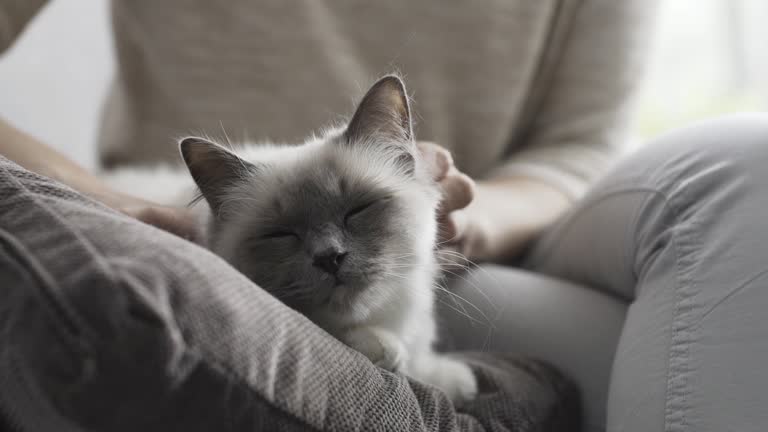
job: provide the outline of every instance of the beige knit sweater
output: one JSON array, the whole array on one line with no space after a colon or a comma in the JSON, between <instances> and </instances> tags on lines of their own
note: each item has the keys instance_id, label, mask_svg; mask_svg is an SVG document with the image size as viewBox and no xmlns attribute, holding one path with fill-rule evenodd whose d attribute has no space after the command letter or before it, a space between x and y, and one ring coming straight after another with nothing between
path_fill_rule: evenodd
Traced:
<instances>
[{"instance_id":1,"label":"beige knit sweater","mask_svg":"<svg viewBox=\"0 0 768 432\"><path fill-rule=\"evenodd\" d=\"M402 73L415 104L417 138L439 143L451 149L460 168L478 178L516 173L544 179L576 197L611 162L623 140L632 93L642 72L654 0L496 0L464 1L425 0L359 1L350 0L113 0L113 20L118 62L117 74L105 107L100 144L102 161L106 166L177 159L174 137L195 131L221 135L222 125L231 138L293 142L351 112L354 102L378 76L395 71ZM0 0L0 50L8 47L45 0Z\"/></svg>"}]
</instances>

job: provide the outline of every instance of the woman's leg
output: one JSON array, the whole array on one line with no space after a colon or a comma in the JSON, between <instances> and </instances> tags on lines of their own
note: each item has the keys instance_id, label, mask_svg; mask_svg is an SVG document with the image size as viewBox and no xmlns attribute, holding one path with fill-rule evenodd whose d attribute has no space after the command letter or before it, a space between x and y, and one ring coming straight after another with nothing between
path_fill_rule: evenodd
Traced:
<instances>
[{"instance_id":1,"label":"woman's leg","mask_svg":"<svg viewBox=\"0 0 768 432\"><path fill-rule=\"evenodd\" d=\"M700 124L666 135L629 158L598 183L583 201L537 243L529 256L527 267L578 285L546 284L541 279L524 277L512 270L490 270L499 283L478 282L481 272L457 291L485 312L499 311L489 347L525 352L550 360L581 383L588 425L600 424L608 369L613 354L606 354L613 332L622 332L613 363L607 409L607 428L611 431L684 431L765 430L768 424L768 374L764 370L768 360L768 114L733 116ZM455 316L445 321L449 332L458 335L458 346L476 347L488 332ZM631 303L621 330L619 306L611 307L609 297L617 304ZM466 306L471 316L483 315ZM483 286L483 296L472 285ZM600 292L591 292L580 287L588 286ZM586 374L582 368L595 368Z\"/></svg>"},{"instance_id":2,"label":"woman's leg","mask_svg":"<svg viewBox=\"0 0 768 432\"><path fill-rule=\"evenodd\" d=\"M455 295L443 293L438 304L442 340L451 348L519 353L548 361L574 380L581 390L584 432L605 431L606 403L612 360L624 321L627 303L605 294L576 284L521 270L496 266L485 266L452 286Z\"/></svg>"},{"instance_id":3,"label":"woman's leg","mask_svg":"<svg viewBox=\"0 0 768 432\"><path fill-rule=\"evenodd\" d=\"M768 258L768 115L762 114L732 116L696 125L665 136L624 162L594 188L584 201L537 244L528 261L532 269L596 288L631 303L613 364L609 394L607 424L609 431L683 431L766 430L768 426Z\"/></svg>"}]
</instances>

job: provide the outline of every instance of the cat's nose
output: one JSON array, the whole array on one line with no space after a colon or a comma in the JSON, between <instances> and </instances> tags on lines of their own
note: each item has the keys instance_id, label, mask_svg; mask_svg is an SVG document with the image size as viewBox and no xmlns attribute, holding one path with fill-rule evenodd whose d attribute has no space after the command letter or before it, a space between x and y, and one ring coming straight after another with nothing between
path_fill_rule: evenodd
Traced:
<instances>
[{"instance_id":1,"label":"cat's nose","mask_svg":"<svg viewBox=\"0 0 768 432\"><path fill-rule=\"evenodd\" d=\"M341 266L344 259L347 255L347 253L332 249L315 254L313 258L313 266L317 267L332 275L336 274Z\"/></svg>"}]
</instances>

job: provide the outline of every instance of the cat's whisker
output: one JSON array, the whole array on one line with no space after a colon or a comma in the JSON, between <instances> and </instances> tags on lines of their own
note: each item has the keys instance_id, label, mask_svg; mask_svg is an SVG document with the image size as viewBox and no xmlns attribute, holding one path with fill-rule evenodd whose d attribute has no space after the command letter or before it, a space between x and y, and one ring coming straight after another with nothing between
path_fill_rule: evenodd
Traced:
<instances>
[{"instance_id":1,"label":"cat's whisker","mask_svg":"<svg viewBox=\"0 0 768 432\"><path fill-rule=\"evenodd\" d=\"M461 299L464 303L468 303L472 308L476 310L490 323L491 321L489 317L475 304L456 293L451 291L444 287L437 284L433 285L440 291L448 293L453 301L466 312L466 310L463 305L457 302L457 298ZM491 302L489 297L478 287L468 279L458 274L445 269L444 271L464 280L466 284L471 286L479 292L483 296L495 313L496 311L495 305ZM398 277L407 280L407 279L404 275L396 274L389 272L381 272L389 276ZM390 266L390 269L405 268L411 266Z\"/></svg>"},{"instance_id":2,"label":"cat's whisker","mask_svg":"<svg viewBox=\"0 0 768 432\"><path fill-rule=\"evenodd\" d=\"M471 288L478 292L493 311L494 313L498 312L496 306L489 296L476 283L472 281L468 278L458 273L453 272L449 270L444 270L444 272L449 274L462 280L466 286Z\"/></svg>"},{"instance_id":3,"label":"cat's whisker","mask_svg":"<svg viewBox=\"0 0 768 432\"><path fill-rule=\"evenodd\" d=\"M445 268L443 267L458 268L464 270L470 269L464 265L456 263L440 263L433 266L429 264L419 263L412 263L402 264L396 263L388 265L391 267L404 268L415 268L434 267L438 269Z\"/></svg>"},{"instance_id":4,"label":"cat's whisker","mask_svg":"<svg viewBox=\"0 0 768 432\"><path fill-rule=\"evenodd\" d=\"M393 277L408 281L411 280L408 278L404 275L398 274L382 271L381 274L391 277Z\"/></svg>"},{"instance_id":5,"label":"cat's whisker","mask_svg":"<svg viewBox=\"0 0 768 432\"><path fill-rule=\"evenodd\" d=\"M474 268L478 269L491 279L496 283L500 283L496 277L491 274L482 266L471 260L464 255L459 252L455 251L445 250L439 250L437 254L444 254L452 256L463 260L468 263L468 267L471 266Z\"/></svg>"},{"instance_id":6,"label":"cat's whisker","mask_svg":"<svg viewBox=\"0 0 768 432\"><path fill-rule=\"evenodd\" d=\"M481 351L487 351L493 332L496 328L495 323L499 316L497 313L495 318L491 321L486 316L486 322L484 323L476 319L470 317L470 325L474 326L476 323L488 328L486 334ZM435 289L440 290L449 294L456 294L448 290L437 282L435 282ZM441 300L439 294L436 297L440 303L449 307L445 302ZM459 304L454 295L451 295L451 298L455 304ZM465 317L469 315L468 313L464 313ZM444 281L445 277L440 278ZM455 308L450 308L455 311ZM462 309L467 310L462 307Z\"/></svg>"},{"instance_id":7,"label":"cat's whisker","mask_svg":"<svg viewBox=\"0 0 768 432\"><path fill-rule=\"evenodd\" d=\"M469 320L474 324L485 324L478 320L477 318L473 317L466 312L466 310L463 311L458 309L457 308L452 306L443 300L439 298L435 299L441 304L445 306L459 314L463 316Z\"/></svg>"},{"instance_id":8,"label":"cat's whisker","mask_svg":"<svg viewBox=\"0 0 768 432\"><path fill-rule=\"evenodd\" d=\"M485 276L492 280L492 282L498 285L501 285L500 281L483 267L477 264L470 260L464 255L458 252L452 251L441 251L437 253L443 253L447 255L453 256L464 260L472 266L472 268L480 272ZM449 271L445 270L447 272L461 278L480 293L490 305L494 304L485 292L481 289L475 284L470 282L465 278ZM471 267L467 266L466 268L468 269Z\"/></svg>"},{"instance_id":9,"label":"cat's whisker","mask_svg":"<svg viewBox=\"0 0 768 432\"><path fill-rule=\"evenodd\" d=\"M447 293L457 306L461 308L463 312L456 309L455 310L463 315L476 321L482 324L481 321L471 316L462 303L458 303L457 299L469 305L481 315L488 325L493 326L493 324L488 316L478 307L473 303L465 298L435 283L433 286L435 290ZM380 274L405 280L409 280L406 276L390 272L382 271ZM420 293L420 290L415 292Z\"/></svg>"},{"instance_id":10,"label":"cat's whisker","mask_svg":"<svg viewBox=\"0 0 768 432\"><path fill-rule=\"evenodd\" d=\"M469 316L469 313L464 306L464 305L457 300L456 296L450 295L449 297L451 300L456 306L461 308L464 313L465 316ZM443 288L439 283L435 283L434 285L433 283L433 287L436 291L449 292ZM439 301L441 295L437 292L436 297Z\"/></svg>"},{"instance_id":11,"label":"cat's whisker","mask_svg":"<svg viewBox=\"0 0 768 432\"><path fill-rule=\"evenodd\" d=\"M485 322L469 313L466 308L454 298L450 297L452 299L454 306L448 303L442 298L439 296L435 296L434 300L454 311L460 315L468 319L473 325L477 324L485 326L489 326L490 325L487 321Z\"/></svg>"},{"instance_id":12,"label":"cat's whisker","mask_svg":"<svg viewBox=\"0 0 768 432\"><path fill-rule=\"evenodd\" d=\"M418 256L417 254L413 253L402 253L404 254L396 255L395 255L390 256L396 258L403 257Z\"/></svg>"},{"instance_id":13,"label":"cat's whisker","mask_svg":"<svg viewBox=\"0 0 768 432\"><path fill-rule=\"evenodd\" d=\"M454 241L454 240L452 237L451 239L447 239L440 241L436 241L435 244L437 247L442 246L446 244L448 244Z\"/></svg>"},{"instance_id":14,"label":"cat's whisker","mask_svg":"<svg viewBox=\"0 0 768 432\"><path fill-rule=\"evenodd\" d=\"M438 291L443 292L449 295L453 298L458 299L467 304L477 311L486 320L489 325L494 326L493 321L486 315L484 311L478 307L472 302L461 296L441 286L437 285L435 287Z\"/></svg>"}]
</instances>

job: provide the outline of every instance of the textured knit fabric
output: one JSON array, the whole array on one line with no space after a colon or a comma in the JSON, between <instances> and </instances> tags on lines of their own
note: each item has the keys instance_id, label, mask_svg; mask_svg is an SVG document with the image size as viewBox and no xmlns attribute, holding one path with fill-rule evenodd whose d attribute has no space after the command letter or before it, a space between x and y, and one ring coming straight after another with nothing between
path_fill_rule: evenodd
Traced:
<instances>
[{"instance_id":1,"label":"textured knit fabric","mask_svg":"<svg viewBox=\"0 0 768 432\"><path fill-rule=\"evenodd\" d=\"M578 401L573 387L551 368L534 361L499 355L464 353L478 376L480 392L479 398L458 412L440 391L374 367L364 356L350 349L266 293L208 251L91 202L66 187L36 175L0 158L0 411L4 422L24 431L342 431L542 431L573 430L578 423Z\"/></svg>"},{"instance_id":2,"label":"textured knit fabric","mask_svg":"<svg viewBox=\"0 0 768 432\"><path fill-rule=\"evenodd\" d=\"M107 102L101 138L102 161L107 165L178 160L175 137L200 131L223 137L225 128L231 138L294 142L352 112L354 102L377 77L396 70L403 74L415 104L417 138L436 142L453 150L458 166L472 176L524 175L545 179L575 197L606 168L623 142L630 96L640 76L655 0L485 0L480 2L406 1L363 2L354 0L312 1L280 0L113 0L113 19L118 60L117 74ZM0 45L7 46L41 0L0 0Z\"/></svg>"}]
</instances>

